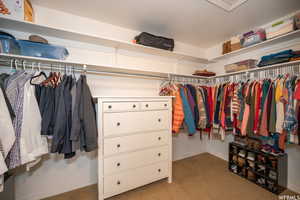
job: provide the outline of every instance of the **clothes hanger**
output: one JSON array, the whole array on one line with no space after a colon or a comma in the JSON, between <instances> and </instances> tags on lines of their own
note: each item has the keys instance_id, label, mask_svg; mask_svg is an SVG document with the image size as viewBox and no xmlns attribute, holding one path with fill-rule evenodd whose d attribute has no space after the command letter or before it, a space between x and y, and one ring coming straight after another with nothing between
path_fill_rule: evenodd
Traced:
<instances>
[{"instance_id":1,"label":"clothes hanger","mask_svg":"<svg viewBox=\"0 0 300 200\"><path fill-rule=\"evenodd\" d=\"M37 69L41 72L37 75L32 77L30 81L30 84L33 85L38 85L40 84L36 84L32 82L37 78L44 77L45 81L47 79L47 75L42 71L40 71L40 65L38 66L39 68ZM32 63L32 73L34 70L34 63Z\"/></svg>"},{"instance_id":2,"label":"clothes hanger","mask_svg":"<svg viewBox=\"0 0 300 200\"><path fill-rule=\"evenodd\" d=\"M11 67L10 65L11 69L10 74L15 73L17 71L16 68L15 69L13 65L15 64L15 60L13 58L11 61Z\"/></svg>"}]
</instances>

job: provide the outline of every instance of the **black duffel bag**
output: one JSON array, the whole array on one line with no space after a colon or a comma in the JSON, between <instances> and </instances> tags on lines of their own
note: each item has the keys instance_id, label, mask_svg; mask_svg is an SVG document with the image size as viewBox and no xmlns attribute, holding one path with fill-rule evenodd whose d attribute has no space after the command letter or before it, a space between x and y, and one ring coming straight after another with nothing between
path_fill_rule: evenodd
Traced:
<instances>
[{"instance_id":1,"label":"black duffel bag","mask_svg":"<svg viewBox=\"0 0 300 200\"><path fill-rule=\"evenodd\" d=\"M173 51L174 47L174 40L172 39L167 38L159 36L157 36L144 32L143 32L134 38L137 44L139 44L152 47L159 48L161 49Z\"/></svg>"}]
</instances>

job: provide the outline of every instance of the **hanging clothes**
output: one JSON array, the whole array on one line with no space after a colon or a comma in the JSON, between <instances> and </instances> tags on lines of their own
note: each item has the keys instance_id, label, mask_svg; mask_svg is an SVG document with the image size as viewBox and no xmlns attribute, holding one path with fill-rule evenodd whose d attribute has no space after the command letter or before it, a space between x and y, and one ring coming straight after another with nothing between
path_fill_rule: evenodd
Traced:
<instances>
[{"instance_id":1,"label":"hanging clothes","mask_svg":"<svg viewBox=\"0 0 300 200\"><path fill-rule=\"evenodd\" d=\"M184 116L183 105L182 100L180 96L180 92L179 92L176 86L175 86L176 88L174 88L171 95L174 96L173 101L173 107L172 130L173 133L178 133L182 124L184 120Z\"/></svg>"},{"instance_id":2,"label":"hanging clothes","mask_svg":"<svg viewBox=\"0 0 300 200\"><path fill-rule=\"evenodd\" d=\"M5 160L7 157L16 139L14 130L13 125L11 120L11 116L7 106L7 103L2 90L0 90L0 128L1 132L6 134L0 134L0 193L3 189L4 179L4 174L8 169Z\"/></svg>"},{"instance_id":3,"label":"hanging clothes","mask_svg":"<svg viewBox=\"0 0 300 200\"><path fill-rule=\"evenodd\" d=\"M0 74L0 87L2 91L7 107L8 108L11 119L13 121L15 117L15 114L13 110L10 102L7 96L5 89L5 81L9 76L9 74L8 74L2 73L4 74Z\"/></svg>"},{"instance_id":4,"label":"hanging clothes","mask_svg":"<svg viewBox=\"0 0 300 200\"><path fill-rule=\"evenodd\" d=\"M21 165L26 164L32 162L37 163L36 159L37 160L41 160L39 158L43 155L48 153L48 145L47 138L40 135L41 127L41 117L37 101L35 95L35 86L31 85L29 80L25 83L24 90L23 116L23 120L21 130L20 143L20 147ZM32 167L34 164L31 163L30 167Z\"/></svg>"},{"instance_id":5,"label":"hanging clothes","mask_svg":"<svg viewBox=\"0 0 300 200\"><path fill-rule=\"evenodd\" d=\"M6 79L6 92L9 100L11 104L16 116L13 122L14 129L16 137L16 140L7 158L6 157L6 162L10 170L11 169L15 168L21 165L20 145L21 131L23 121L23 117L24 95L24 87L26 82L30 79L31 75L26 73L25 71L18 71Z\"/></svg>"},{"instance_id":6,"label":"hanging clothes","mask_svg":"<svg viewBox=\"0 0 300 200\"><path fill-rule=\"evenodd\" d=\"M187 126L189 135L192 135L196 133L196 129L194 120L193 115L191 108L189 104L188 98L184 87L181 87L180 90L180 95L182 99L184 111L184 117L185 115L184 121Z\"/></svg>"}]
</instances>

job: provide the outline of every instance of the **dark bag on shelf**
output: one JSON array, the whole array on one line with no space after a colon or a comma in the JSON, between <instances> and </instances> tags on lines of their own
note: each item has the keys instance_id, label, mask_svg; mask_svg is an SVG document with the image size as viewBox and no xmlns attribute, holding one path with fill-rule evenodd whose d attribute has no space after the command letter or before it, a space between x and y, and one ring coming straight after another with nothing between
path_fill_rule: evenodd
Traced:
<instances>
[{"instance_id":1,"label":"dark bag on shelf","mask_svg":"<svg viewBox=\"0 0 300 200\"><path fill-rule=\"evenodd\" d=\"M134 38L137 44L139 44L152 47L159 48L161 49L173 51L174 47L174 40L172 39L167 38L159 36L157 36L144 32L143 32Z\"/></svg>"},{"instance_id":2,"label":"dark bag on shelf","mask_svg":"<svg viewBox=\"0 0 300 200\"><path fill-rule=\"evenodd\" d=\"M300 12L298 13L294 16L294 18L295 28L298 29L300 29Z\"/></svg>"}]
</instances>

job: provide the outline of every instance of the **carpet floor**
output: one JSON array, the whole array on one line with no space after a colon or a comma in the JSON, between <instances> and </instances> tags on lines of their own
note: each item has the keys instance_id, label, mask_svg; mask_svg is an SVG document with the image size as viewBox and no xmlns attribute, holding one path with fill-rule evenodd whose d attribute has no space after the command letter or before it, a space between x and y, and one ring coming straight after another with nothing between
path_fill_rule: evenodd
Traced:
<instances>
[{"instance_id":1,"label":"carpet floor","mask_svg":"<svg viewBox=\"0 0 300 200\"><path fill-rule=\"evenodd\" d=\"M186 159L174 162L173 165L173 184L168 184L166 180L162 180L139 188L119 195L108 199L109 200L279 200L279 196L275 195L268 191L228 171L227 162L208 153L206 153ZM94 185L69 192L56 196L45 199L43 200L97 200L97 185ZM288 190L281 194L290 195L298 195L295 193Z\"/></svg>"}]
</instances>

